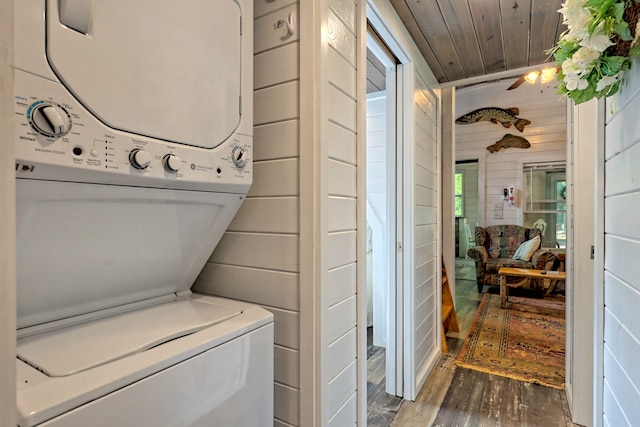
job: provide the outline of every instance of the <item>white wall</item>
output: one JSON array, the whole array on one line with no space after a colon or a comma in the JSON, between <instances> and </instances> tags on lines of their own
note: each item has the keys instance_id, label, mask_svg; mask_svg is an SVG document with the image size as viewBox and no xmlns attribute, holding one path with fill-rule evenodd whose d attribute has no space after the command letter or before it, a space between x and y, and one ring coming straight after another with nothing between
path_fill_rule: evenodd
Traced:
<instances>
[{"instance_id":1,"label":"white wall","mask_svg":"<svg viewBox=\"0 0 640 427\"><path fill-rule=\"evenodd\" d=\"M635 60L628 81L624 84L615 100L608 102L605 136L605 195L604 218L605 236L604 249L604 332L603 353L604 384L602 405L605 426L640 426L640 366L637 362L640 358L640 275L640 225L637 214L640 209L640 123L637 116L640 109L640 64Z\"/></svg>"},{"instance_id":2,"label":"white wall","mask_svg":"<svg viewBox=\"0 0 640 427\"><path fill-rule=\"evenodd\" d=\"M414 354L412 367L415 373L416 388L406 396L412 400L421 387L441 351L441 318L438 314L442 301L440 281L441 273L440 223L441 165L441 150L439 126L440 105L439 100L420 76L415 76L413 97L414 103L413 146L408 159L405 154L405 164L412 162L413 186L405 186L405 191L412 192L410 209L414 210L407 216L413 219L409 225L412 235L408 238L413 244L413 254L410 290L412 294L413 322L408 325L413 334Z\"/></svg>"},{"instance_id":3,"label":"white wall","mask_svg":"<svg viewBox=\"0 0 640 427\"><path fill-rule=\"evenodd\" d=\"M367 326L373 325L373 345L387 348L387 340L389 276L389 249L390 241L388 212L390 208L395 208L395 203L390 203L389 192L390 164L396 157L388 158L390 152L395 152L395 146L390 150L388 146L388 118L387 111L388 99L385 91L367 94L366 118L367 122L366 130L367 162L366 166L367 186L366 190L368 207L367 222L371 229L371 245L372 253L367 255L368 271L367 284L368 309L367 316Z\"/></svg>"},{"instance_id":4,"label":"white wall","mask_svg":"<svg viewBox=\"0 0 640 427\"><path fill-rule=\"evenodd\" d=\"M481 191L479 195L479 222L481 226L501 224L522 224L523 177L522 165L528 163L555 161L566 161L566 104L555 92L555 87L549 86L524 84L515 90L505 91L512 81L507 81L477 85L457 90L456 109L456 118L478 108L491 107L507 108L516 107L520 110L518 117L527 119L532 122L522 133L513 127L505 128L501 125L488 122L482 122L456 126L456 160L479 159L479 175ZM527 138L531 145L529 149L509 148L492 154L486 148L498 141L507 133ZM503 189L511 185L518 189L518 200L515 207L503 202ZM494 219L494 204L498 204L502 207L503 219Z\"/></svg>"},{"instance_id":5,"label":"white wall","mask_svg":"<svg viewBox=\"0 0 640 427\"><path fill-rule=\"evenodd\" d=\"M13 1L0 2L0 145L2 152L0 159L0 349L0 426L11 427L16 426L15 365L16 325L15 219L14 146L13 129L14 125L13 68L14 37L13 32Z\"/></svg>"},{"instance_id":6,"label":"white wall","mask_svg":"<svg viewBox=\"0 0 640 427\"><path fill-rule=\"evenodd\" d=\"M355 144L366 144L366 136L357 134L364 129L363 116L358 114L358 103L367 104L364 92L364 74L356 75L356 69L364 65L362 21L363 8L359 8L354 0L327 0L323 7L327 17L327 46L323 46L320 57L322 71L320 77L322 113L320 118L322 150L318 159L326 184L320 187L319 201L321 205L320 230L326 230L321 237L321 256L325 261L320 263L322 303L321 307L322 341L320 350L322 363L321 388L322 426L354 426L358 420L358 405L367 394L359 382L358 349L358 326L362 326L359 339L367 325L358 321L358 281L365 281L363 263L357 264L358 259L364 261L364 228L358 236L357 215L365 206L366 195L361 180L366 178L363 171L364 162L363 151L353 156L354 151L344 151L345 146L355 148ZM362 80L358 86L357 78Z\"/></svg>"}]
</instances>

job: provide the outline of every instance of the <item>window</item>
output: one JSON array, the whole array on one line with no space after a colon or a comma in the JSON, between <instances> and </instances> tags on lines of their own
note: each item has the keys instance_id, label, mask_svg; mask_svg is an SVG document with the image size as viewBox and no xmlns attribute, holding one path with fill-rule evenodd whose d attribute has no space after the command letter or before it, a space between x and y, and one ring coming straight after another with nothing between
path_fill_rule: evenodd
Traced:
<instances>
[{"instance_id":1,"label":"window","mask_svg":"<svg viewBox=\"0 0 640 427\"><path fill-rule=\"evenodd\" d=\"M524 167L525 194L524 217L524 226L530 228L535 227L541 229L543 236L543 246L548 247L566 248L566 173L564 164L548 164L546 165L528 165Z\"/></svg>"},{"instance_id":2,"label":"window","mask_svg":"<svg viewBox=\"0 0 640 427\"><path fill-rule=\"evenodd\" d=\"M464 215L463 187L463 172L455 172L455 180L454 189L455 201L454 212L456 218L463 217Z\"/></svg>"}]
</instances>

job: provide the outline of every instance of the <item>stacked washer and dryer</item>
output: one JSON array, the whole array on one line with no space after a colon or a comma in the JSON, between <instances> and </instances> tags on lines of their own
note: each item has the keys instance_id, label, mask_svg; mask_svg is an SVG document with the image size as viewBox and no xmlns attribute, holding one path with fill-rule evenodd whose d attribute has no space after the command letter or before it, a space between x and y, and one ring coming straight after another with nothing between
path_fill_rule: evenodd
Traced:
<instances>
[{"instance_id":1,"label":"stacked washer and dryer","mask_svg":"<svg viewBox=\"0 0 640 427\"><path fill-rule=\"evenodd\" d=\"M273 424L273 319L271 313L250 304L191 293L190 288L246 196L252 180L252 0L194 0L187 3L144 0L25 0L16 2L15 78L18 287L17 397L19 426L261 426Z\"/></svg>"}]
</instances>

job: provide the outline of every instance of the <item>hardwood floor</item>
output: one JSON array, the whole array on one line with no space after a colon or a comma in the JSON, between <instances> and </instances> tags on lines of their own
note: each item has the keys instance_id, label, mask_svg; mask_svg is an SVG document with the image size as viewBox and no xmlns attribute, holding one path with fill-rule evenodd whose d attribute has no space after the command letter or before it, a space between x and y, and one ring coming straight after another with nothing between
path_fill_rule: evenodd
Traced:
<instances>
[{"instance_id":1,"label":"hardwood floor","mask_svg":"<svg viewBox=\"0 0 640 427\"><path fill-rule=\"evenodd\" d=\"M369 391L368 425L378 427L472 426L578 426L571 421L564 391L505 378L455 366L455 362L472 322L482 296L478 294L474 278L473 260L456 260L456 305L461 332L447 334L448 353L442 355L415 402L407 401L384 393L384 367L384 349L373 347L369 361Z\"/></svg>"}]
</instances>

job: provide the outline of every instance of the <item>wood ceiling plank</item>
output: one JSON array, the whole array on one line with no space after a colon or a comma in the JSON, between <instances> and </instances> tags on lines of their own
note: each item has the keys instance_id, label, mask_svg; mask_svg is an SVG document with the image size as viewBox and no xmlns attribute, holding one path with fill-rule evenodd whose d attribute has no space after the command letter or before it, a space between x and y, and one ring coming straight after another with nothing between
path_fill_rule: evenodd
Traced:
<instances>
[{"instance_id":1,"label":"wood ceiling plank","mask_svg":"<svg viewBox=\"0 0 640 427\"><path fill-rule=\"evenodd\" d=\"M415 18L426 39L441 67L444 71L449 81L461 79L467 77L466 73L462 66L453 41L437 3L432 0L405 0L405 1Z\"/></svg>"},{"instance_id":2,"label":"wood ceiling plank","mask_svg":"<svg viewBox=\"0 0 640 427\"><path fill-rule=\"evenodd\" d=\"M481 52L483 57L487 73L492 73L506 70L500 14L498 13L500 6L500 0L468 0L471 12L473 18Z\"/></svg>"},{"instance_id":3,"label":"wood ceiling plank","mask_svg":"<svg viewBox=\"0 0 640 427\"><path fill-rule=\"evenodd\" d=\"M529 36L531 12L531 6L530 1L516 0L500 0L500 8L503 33L505 34L504 41L504 50L507 69L511 69L525 67L529 64Z\"/></svg>"},{"instance_id":4,"label":"wood ceiling plank","mask_svg":"<svg viewBox=\"0 0 640 427\"><path fill-rule=\"evenodd\" d=\"M557 11L561 6L562 0L532 0L531 13L531 32L530 45L529 64L533 65L542 63L546 61L549 55L544 52L553 47L557 41L556 37L559 25L561 25L561 15Z\"/></svg>"},{"instance_id":5,"label":"wood ceiling plank","mask_svg":"<svg viewBox=\"0 0 640 427\"><path fill-rule=\"evenodd\" d=\"M434 75L437 80L441 83L450 81L441 66L438 60L432 50L410 9L404 0L389 0L398 14L418 48L422 54Z\"/></svg>"},{"instance_id":6,"label":"wood ceiling plank","mask_svg":"<svg viewBox=\"0 0 640 427\"><path fill-rule=\"evenodd\" d=\"M485 74L485 70L483 60L481 56L472 18L468 4L462 1L441 0L437 0L439 6L450 34L455 44L459 58L467 76L471 77Z\"/></svg>"},{"instance_id":7,"label":"wood ceiling plank","mask_svg":"<svg viewBox=\"0 0 640 427\"><path fill-rule=\"evenodd\" d=\"M384 66L376 56L367 48L367 66L366 70L367 80L367 93L380 91L385 90L386 86L386 77L385 79L386 70Z\"/></svg>"}]
</instances>

